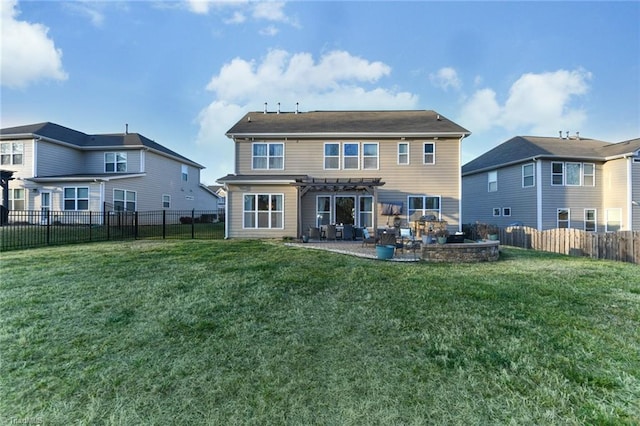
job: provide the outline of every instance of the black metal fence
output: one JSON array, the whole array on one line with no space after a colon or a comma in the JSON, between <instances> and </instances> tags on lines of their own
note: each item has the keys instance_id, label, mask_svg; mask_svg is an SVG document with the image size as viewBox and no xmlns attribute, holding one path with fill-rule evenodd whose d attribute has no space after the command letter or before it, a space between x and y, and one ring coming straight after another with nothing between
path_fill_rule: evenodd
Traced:
<instances>
[{"instance_id":1,"label":"black metal fence","mask_svg":"<svg viewBox=\"0 0 640 426\"><path fill-rule=\"evenodd\" d=\"M10 211L0 225L0 251L22 249L54 245L116 240L139 239L224 239L224 211L194 210L160 210L139 212L117 211L94 212L88 211Z\"/></svg>"}]
</instances>

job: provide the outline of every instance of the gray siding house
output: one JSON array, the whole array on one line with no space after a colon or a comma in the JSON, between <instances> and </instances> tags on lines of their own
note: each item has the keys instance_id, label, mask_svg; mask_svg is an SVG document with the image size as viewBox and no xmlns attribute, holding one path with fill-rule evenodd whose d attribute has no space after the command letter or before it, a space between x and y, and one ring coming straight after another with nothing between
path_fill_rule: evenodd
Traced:
<instances>
[{"instance_id":1,"label":"gray siding house","mask_svg":"<svg viewBox=\"0 0 640 426\"><path fill-rule=\"evenodd\" d=\"M203 166L137 133L104 134L90 135L52 123L43 123L0 129L0 167L5 175L11 175L6 195L3 188L3 199L8 199L10 210L26 210L67 212L112 210L119 211L176 210L217 210L217 196L200 182L200 172Z\"/></svg>"},{"instance_id":2,"label":"gray siding house","mask_svg":"<svg viewBox=\"0 0 640 426\"><path fill-rule=\"evenodd\" d=\"M309 229L332 223L372 230L393 225L394 219L409 224L426 215L447 221L450 231L460 230L461 181L460 176L461 142L471 132L433 111L350 111L268 112L248 112L226 134L235 144L235 173L218 179L226 190L226 232L228 238L249 238L298 237L307 233Z\"/></svg>"},{"instance_id":3,"label":"gray siding house","mask_svg":"<svg viewBox=\"0 0 640 426\"><path fill-rule=\"evenodd\" d=\"M503 226L520 224L542 230L558 228L575 228L592 231L640 230L640 138L617 143L574 137L542 137L518 136L507 141L466 164L462 168L462 218L464 223L484 222Z\"/></svg>"}]
</instances>

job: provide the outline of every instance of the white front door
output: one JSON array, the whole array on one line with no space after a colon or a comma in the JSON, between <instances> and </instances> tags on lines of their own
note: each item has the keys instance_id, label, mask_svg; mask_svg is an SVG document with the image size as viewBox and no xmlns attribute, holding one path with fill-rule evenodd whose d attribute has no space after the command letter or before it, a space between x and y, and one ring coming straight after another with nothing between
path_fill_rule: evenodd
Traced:
<instances>
[{"instance_id":1,"label":"white front door","mask_svg":"<svg viewBox=\"0 0 640 426\"><path fill-rule=\"evenodd\" d=\"M41 192L40 196L41 214L41 224L48 224L48 220L51 208L51 192Z\"/></svg>"}]
</instances>

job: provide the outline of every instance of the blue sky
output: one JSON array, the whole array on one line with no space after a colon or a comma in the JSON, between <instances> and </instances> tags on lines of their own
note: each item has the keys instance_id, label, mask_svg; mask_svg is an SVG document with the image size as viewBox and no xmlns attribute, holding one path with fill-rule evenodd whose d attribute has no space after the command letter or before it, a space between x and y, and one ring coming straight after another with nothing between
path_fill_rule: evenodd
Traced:
<instances>
[{"instance_id":1,"label":"blue sky","mask_svg":"<svg viewBox=\"0 0 640 426\"><path fill-rule=\"evenodd\" d=\"M433 109L473 132L463 143L463 164L516 135L557 136L559 131L615 142L640 137L640 2L485 2L295 1L291 2L123 1L1 1L1 127L50 121L87 133L122 133L126 126L204 165L201 182L214 185L217 178L233 172L233 143L223 135L246 111L263 109L266 101L270 110L293 111L298 101L300 111L358 109Z\"/></svg>"}]
</instances>

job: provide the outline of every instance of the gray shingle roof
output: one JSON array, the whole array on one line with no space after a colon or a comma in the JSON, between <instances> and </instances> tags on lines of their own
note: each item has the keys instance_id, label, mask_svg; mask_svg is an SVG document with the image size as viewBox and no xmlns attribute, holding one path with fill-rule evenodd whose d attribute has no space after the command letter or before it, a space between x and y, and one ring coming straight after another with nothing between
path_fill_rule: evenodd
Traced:
<instances>
[{"instance_id":1,"label":"gray shingle roof","mask_svg":"<svg viewBox=\"0 0 640 426\"><path fill-rule=\"evenodd\" d=\"M146 147L162 153L190 163L201 168L204 167L197 163L167 148L160 144L137 133L103 134L96 134L92 135L81 132L50 122L39 123L21 126L0 129L0 134L3 138L22 135L32 137L41 137L47 139L68 143L76 146L81 149L99 148L138 147Z\"/></svg>"},{"instance_id":2,"label":"gray shingle roof","mask_svg":"<svg viewBox=\"0 0 640 426\"><path fill-rule=\"evenodd\" d=\"M561 139L557 137L547 137L517 136L499 145L462 166L462 174L465 175L493 168L497 168L512 164L531 160L536 157L599 160L604 161L611 157L632 153L640 149L640 139L623 142L617 144L593 139Z\"/></svg>"},{"instance_id":3,"label":"gray shingle roof","mask_svg":"<svg viewBox=\"0 0 640 426\"><path fill-rule=\"evenodd\" d=\"M469 131L434 111L428 110L413 110L409 111L316 111L295 113L291 112L281 113L271 112L267 113L256 111L248 113L226 132L228 137L241 136L264 135L284 136L291 135L302 136L312 134L371 134L375 135L392 134L403 134L430 135L445 134L470 135Z\"/></svg>"}]
</instances>

